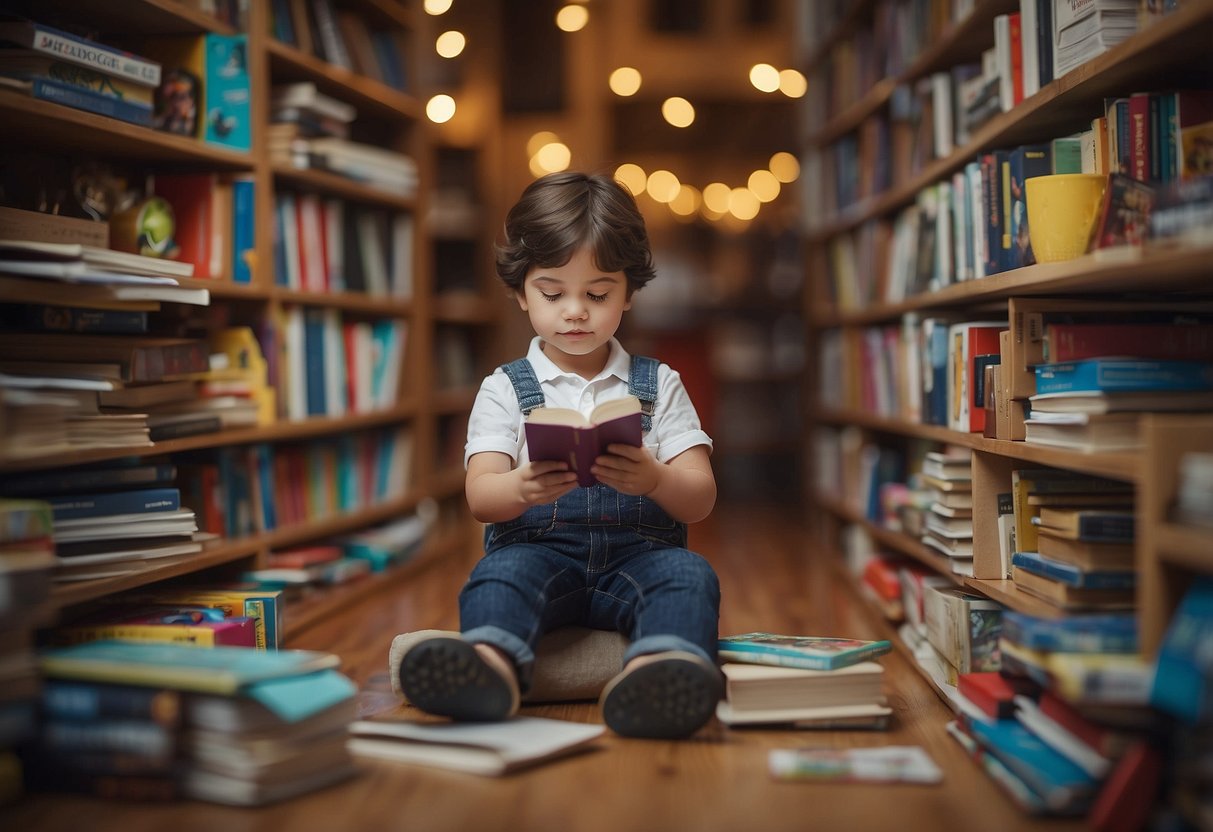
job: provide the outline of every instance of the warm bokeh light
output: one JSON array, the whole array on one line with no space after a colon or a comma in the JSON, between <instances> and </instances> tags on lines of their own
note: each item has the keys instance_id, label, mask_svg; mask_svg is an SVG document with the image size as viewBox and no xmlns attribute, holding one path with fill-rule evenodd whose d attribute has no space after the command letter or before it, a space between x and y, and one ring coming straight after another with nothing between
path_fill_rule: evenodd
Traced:
<instances>
[{"instance_id":1,"label":"warm bokeh light","mask_svg":"<svg viewBox=\"0 0 1213 832\"><path fill-rule=\"evenodd\" d=\"M670 204L671 211L681 216L692 216L698 211L702 201L702 197L698 189L690 185L682 184L676 196Z\"/></svg>"},{"instance_id":2,"label":"warm bokeh light","mask_svg":"<svg viewBox=\"0 0 1213 832\"><path fill-rule=\"evenodd\" d=\"M442 15L451 8L453 0L425 0L424 5L424 11L428 14L434 16Z\"/></svg>"},{"instance_id":3,"label":"warm bokeh light","mask_svg":"<svg viewBox=\"0 0 1213 832\"><path fill-rule=\"evenodd\" d=\"M526 151L529 157L536 155L543 146L551 143L560 141L559 137L556 133L549 131L538 131L527 140Z\"/></svg>"},{"instance_id":4,"label":"warm bokeh light","mask_svg":"<svg viewBox=\"0 0 1213 832\"><path fill-rule=\"evenodd\" d=\"M711 208L705 201L700 208L700 215L709 221L716 222L727 216L727 212L718 211Z\"/></svg>"},{"instance_id":5,"label":"warm bokeh light","mask_svg":"<svg viewBox=\"0 0 1213 832\"><path fill-rule=\"evenodd\" d=\"M608 81L610 89L616 94L624 97L633 95L640 90L642 82L641 72L632 67L620 67L612 72Z\"/></svg>"},{"instance_id":6,"label":"warm bokeh light","mask_svg":"<svg viewBox=\"0 0 1213 832\"><path fill-rule=\"evenodd\" d=\"M646 189L651 197L659 203L670 203L676 198L681 187L679 180L672 172L665 170L656 170L647 178Z\"/></svg>"},{"instance_id":7,"label":"warm bokeh light","mask_svg":"<svg viewBox=\"0 0 1213 832\"><path fill-rule=\"evenodd\" d=\"M444 58L452 58L456 57L463 52L466 44L465 36L460 32L456 30L448 30L437 37L435 44L435 50L437 54Z\"/></svg>"},{"instance_id":8,"label":"warm bokeh light","mask_svg":"<svg viewBox=\"0 0 1213 832\"><path fill-rule=\"evenodd\" d=\"M781 190L781 184L772 172L766 169L753 171L748 178L747 187L761 203L770 202L777 198Z\"/></svg>"},{"instance_id":9,"label":"warm bokeh light","mask_svg":"<svg viewBox=\"0 0 1213 832\"><path fill-rule=\"evenodd\" d=\"M799 98L804 96L807 91L807 80L803 74L797 70L793 69L784 69L779 72L779 81L778 88L782 93L791 98Z\"/></svg>"},{"instance_id":10,"label":"warm bokeh light","mask_svg":"<svg viewBox=\"0 0 1213 832\"><path fill-rule=\"evenodd\" d=\"M456 111L456 101L448 94L438 94L429 99L426 106L426 115L432 122L440 124L449 121L454 115Z\"/></svg>"},{"instance_id":11,"label":"warm bokeh light","mask_svg":"<svg viewBox=\"0 0 1213 832\"><path fill-rule=\"evenodd\" d=\"M729 200L731 189L725 184L718 182L713 182L703 189L703 200L706 207L716 214L723 214L729 211Z\"/></svg>"},{"instance_id":12,"label":"warm bokeh light","mask_svg":"<svg viewBox=\"0 0 1213 832\"><path fill-rule=\"evenodd\" d=\"M587 25L589 18L589 11L582 5L566 5L557 12L556 19L556 26L565 32L577 32Z\"/></svg>"},{"instance_id":13,"label":"warm bokeh light","mask_svg":"<svg viewBox=\"0 0 1213 832\"><path fill-rule=\"evenodd\" d=\"M643 168L633 163L624 163L615 170L615 178L625 186L635 197L646 189L647 181L647 175Z\"/></svg>"},{"instance_id":14,"label":"warm bokeh light","mask_svg":"<svg viewBox=\"0 0 1213 832\"><path fill-rule=\"evenodd\" d=\"M792 154L784 150L773 155L769 162L769 169L780 182L786 184L796 181L800 174L800 165L798 159Z\"/></svg>"},{"instance_id":15,"label":"warm bokeh light","mask_svg":"<svg viewBox=\"0 0 1213 832\"><path fill-rule=\"evenodd\" d=\"M571 152L568 146L561 142L555 141L544 145L535 153L534 159L543 170L548 173L566 170L571 162Z\"/></svg>"},{"instance_id":16,"label":"warm bokeh light","mask_svg":"<svg viewBox=\"0 0 1213 832\"><path fill-rule=\"evenodd\" d=\"M758 199L748 188L740 187L731 190L728 201L728 212L738 219L745 220L750 220L757 216L761 205Z\"/></svg>"},{"instance_id":17,"label":"warm bokeh light","mask_svg":"<svg viewBox=\"0 0 1213 832\"><path fill-rule=\"evenodd\" d=\"M749 76L751 84L760 91L769 93L778 90L780 86L780 73L774 66L764 63L754 65L751 69Z\"/></svg>"},{"instance_id":18,"label":"warm bokeh light","mask_svg":"<svg viewBox=\"0 0 1213 832\"><path fill-rule=\"evenodd\" d=\"M681 128L687 127L695 120L695 111L693 105L684 98L675 96L666 99L662 106L662 114L666 121L673 126Z\"/></svg>"}]
</instances>

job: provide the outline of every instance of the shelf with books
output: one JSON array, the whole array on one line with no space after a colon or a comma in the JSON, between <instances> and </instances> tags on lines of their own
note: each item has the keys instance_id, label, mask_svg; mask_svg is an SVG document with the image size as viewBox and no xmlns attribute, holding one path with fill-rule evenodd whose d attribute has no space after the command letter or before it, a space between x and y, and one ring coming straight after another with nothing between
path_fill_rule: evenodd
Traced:
<instances>
[{"instance_id":1,"label":"shelf with books","mask_svg":"<svg viewBox=\"0 0 1213 832\"><path fill-rule=\"evenodd\" d=\"M6 12L37 18L48 13L59 15L79 14L85 7L91 24L101 31L131 34L198 34L208 32L231 34L237 32L234 27L201 10L200 5L178 0L132 0L113 6L93 3L88 0L11 0L5 4Z\"/></svg>"},{"instance_id":2,"label":"shelf with books","mask_svg":"<svg viewBox=\"0 0 1213 832\"><path fill-rule=\"evenodd\" d=\"M410 300L387 298L354 291L332 292L316 292L275 287L271 291L271 296L284 303L332 308L369 316L406 318L413 312L414 303Z\"/></svg>"},{"instance_id":3,"label":"shelf with books","mask_svg":"<svg viewBox=\"0 0 1213 832\"><path fill-rule=\"evenodd\" d=\"M412 211L416 209L417 202L414 196L404 196L375 187L362 184L354 180L327 171L292 168L280 163L276 163L272 166L275 179L280 183L290 186L299 187L360 202L403 211Z\"/></svg>"},{"instance_id":4,"label":"shelf with books","mask_svg":"<svg viewBox=\"0 0 1213 832\"><path fill-rule=\"evenodd\" d=\"M330 64L319 58L307 54L294 47L272 40L267 42L266 47L274 77L281 81L311 81L324 90L382 117L402 117L416 120L421 114L421 104L415 97L378 81Z\"/></svg>"}]
</instances>

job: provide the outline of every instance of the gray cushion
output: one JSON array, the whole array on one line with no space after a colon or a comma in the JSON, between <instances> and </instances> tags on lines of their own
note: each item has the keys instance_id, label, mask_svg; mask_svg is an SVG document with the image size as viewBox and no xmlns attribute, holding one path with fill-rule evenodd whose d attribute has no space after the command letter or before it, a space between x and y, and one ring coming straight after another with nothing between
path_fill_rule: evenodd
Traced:
<instances>
[{"instance_id":1,"label":"gray cushion","mask_svg":"<svg viewBox=\"0 0 1213 832\"><path fill-rule=\"evenodd\" d=\"M531 688L522 699L527 702L545 702L596 699L606 683L622 669L624 652L628 644L627 638L618 632L566 626L542 636L536 651L536 659ZM402 657L418 641L435 636L458 636L458 632L439 630L422 630L398 635L393 640L389 654L389 674L394 692L403 697L399 679L399 668Z\"/></svg>"}]
</instances>

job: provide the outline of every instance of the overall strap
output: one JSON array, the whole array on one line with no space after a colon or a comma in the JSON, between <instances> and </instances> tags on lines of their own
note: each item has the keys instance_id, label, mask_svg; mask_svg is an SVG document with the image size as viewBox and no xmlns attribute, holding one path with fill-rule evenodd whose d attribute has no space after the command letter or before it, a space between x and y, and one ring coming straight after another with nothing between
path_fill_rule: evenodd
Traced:
<instances>
[{"instance_id":1,"label":"overall strap","mask_svg":"<svg viewBox=\"0 0 1213 832\"><path fill-rule=\"evenodd\" d=\"M640 399L642 415L642 430L646 433L652 428L652 418L658 393L658 370L660 362L654 358L637 355L633 355L630 362L628 385L629 393Z\"/></svg>"},{"instance_id":2,"label":"overall strap","mask_svg":"<svg viewBox=\"0 0 1213 832\"><path fill-rule=\"evenodd\" d=\"M527 417L534 408L545 406L545 398L532 365L527 358L521 358L500 366L503 371L511 381L523 415Z\"/></svg>"}]
</instances>

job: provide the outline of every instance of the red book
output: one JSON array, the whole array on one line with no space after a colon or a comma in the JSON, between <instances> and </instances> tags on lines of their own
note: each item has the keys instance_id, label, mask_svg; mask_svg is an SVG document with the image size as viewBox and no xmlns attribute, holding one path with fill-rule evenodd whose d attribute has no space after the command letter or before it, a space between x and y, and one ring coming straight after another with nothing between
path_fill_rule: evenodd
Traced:
<instances>
[{"instance_id":1,"label":"red book","mask_svg":"<svg viewBox=\"0 0 1213 832\"><path fill-rule=\"evenodd\" d=\"M1163 762L1161 753L1143 741L1138 741L1126 751L1104 783L1088 816L1088 828L1097 832L1132 832L1146 828L1160 786Z\"/></svg>"},{"instance_id":2,"label":"red book","mask_svg":"<svg viewBox=\"0 0 1213 832\"><path fill-rule=\"evenodd\" d=\"M599 404L587 419L575 410L563 408L535 408L528 417L525 426L529 458L533 461L548 460L567 462L570 470L578 474L578 484L585 488L598 482L590 469L597 457L605 453L608 446L614 443L642 446L641 403L632 395Z\"/></svg>"},{"instance_id":3,"label":"red book","mask_svg":"<svg viewBox=\"0 0 1213 832\"><path fill-rule=\"evenodd\" d=\"M1150 181L1150 146L1149 93L1133 93L1129 99L1129 157L1130 163L1128 173L1137 181Z\"/></svg>"},{"instance_id":4,"label":"red book","mask_svg":"<svg viewBox=\"0 0 1213 832\"><path fill-rule=\"evenodd\" d=\"M1098 724L1087 717L1071 704L1047 689L1041 695L1039 702L1041 713L1053 720L1100 755L1107 758L1117 758L1124 753L1129 743L1129 735Z\"/></svg>"},{"instance_id":5,"label":"red book","mask_svg":"<svg viewBox=\"0 0 1213 832\"><path fill-rule=\"evenodd\" d=\"M1102 357L1123 356L1149 360L1178 360L1213 361L1213 324L1140 324L1118 323L1094 324L1054 323L1046 325L1044 346L1046 363L1062 363Z\"/></svg>"},{"instance_id":6,"label":"red book","mask_svg":"<svg viewBox=\"0 0 1213 832\"><path fill-rule=\"evenodd\" d=\"M176 259L194 264L194 277L213 278L224 276L228 263L224 253L230 237L229 231L231 224L230 186L225 188L217 175L205 173L187 174L157 174L154 180L154 194L163 198L172 206L175 220L174 238L180 250Z\"/></svg>"},{"instance_id":7,"label":"red book","mask_svg":"<svg viewBox=\"0 0 1213 832\"><path fill-rule=\"evenodd\" d=\"M1017 12L1009 14L1010 52L1013 98L1014 104L1018 105L1024 98L1022 28L1021 14Z\"/></svg>"},{"instance_id":8,"label":"red book","mask_svg":"<svg viewBox=\"0 0 1213 832\"><path fill-rule=\"evenodd\" d=\"M1015 695L1024 693L1022 681L1005 677L997 671L974 672L958 674L957 685L960 694L990 717L996 719L1013 718L1015 709L1013 699Z\"/></svg>"},{"instance_id":9,"label":"red book","mask_svg":"<svg viewBox=\"0 0 1213 832\"><path fill-rule=\"evenodd\" d=\"M266 564L271 568L284 568L301 569L318 564L331 562L339 559L343 556L342 549L337 546L312 546L271 553Z\"/></svg>"}]
</instances>

